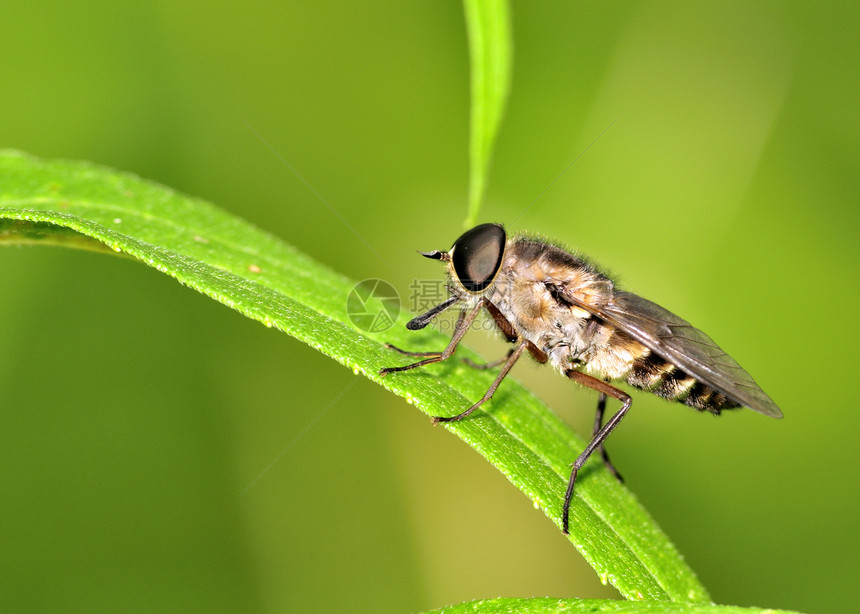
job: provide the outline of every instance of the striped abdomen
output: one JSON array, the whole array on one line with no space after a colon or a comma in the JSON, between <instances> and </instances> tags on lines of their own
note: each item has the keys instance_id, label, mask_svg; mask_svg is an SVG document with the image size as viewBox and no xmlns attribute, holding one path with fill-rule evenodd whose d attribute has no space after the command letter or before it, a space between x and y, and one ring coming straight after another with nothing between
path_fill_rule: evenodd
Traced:
<instances>
[{"instance_id":1,"label":"striped abdomen","mask_svg":"<svg viewBox=\"0 0 860 614\"><path fill-rule=\"evenodd\" d=\"M634 361L630 370L626 376L627 383L637 388L651 392L666 399L680 402L702 411L709 411L718 415L721 410L741 407L738 403L710 387L703 384L682 370L644 347L644 353Z\"/></svg>"}]
</instances>

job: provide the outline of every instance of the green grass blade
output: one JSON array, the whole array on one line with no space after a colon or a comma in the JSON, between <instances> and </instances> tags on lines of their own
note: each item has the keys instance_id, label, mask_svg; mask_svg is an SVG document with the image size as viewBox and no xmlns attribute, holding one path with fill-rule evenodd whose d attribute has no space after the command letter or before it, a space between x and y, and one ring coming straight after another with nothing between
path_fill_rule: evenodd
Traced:
<instances>
[{"instance_id":1,"label":"green grass blade","mask_svg":"<svg viewBox=\"0 0 860 614\"><path fill-rule=\"evenodd\" d=\"M359 331L349 320L346 303L354 282L321 265L276 238L205 202L133 176L82 162L42 161L21 153L0 151L0 243L56 243L89 248L101 245L141 261L253 319L291 335L403 397L427 414L457 414L485 392L495 375L489 371L476 371L455 360L416 371L379 377L378 369L405 363L404 357L384 347L384 340L414 350L441 349L448 340L436 331L408 332L403 325L409 316L402 313L398 325L375 337ZM633 497L597 461L582 470L571 512L571 540L600 576L629 598L671 601L709 601L707 593L664 534ZM558 525L570 463L586 443L524 387L509 377L489 405L469 420L445 426L484 456ZM463 347L457 355L479 358Z\"/></svg>"},{"instance_id":2,"label":"green grass blade","mask_svg":"<svg viewBox=\"0 0 860 614\"><path fill-rule=\"evenodd\" d=\"M511 78L512 46L510 26L510 13L507 0L464 0L471 64L470 170L470 181L468 211L464 226L470 228L476 224L481 203L484 193L494 143L499 129L510 87Z\"/></svg>"},{"instance_id":3,"label":"green grass blade","mask_svg":"<svg viewBox=\"0 0 860 614\"><path fill-rule=\"evenodd\" d=\"M596 614L793 614L789 611L747 607L725 606L701 604L686 604L652 601L630 602L608 600L535 598L530 599L501 598L495 599L474 601L430 611L424 614Z\"/></svg>"}]
</instances>

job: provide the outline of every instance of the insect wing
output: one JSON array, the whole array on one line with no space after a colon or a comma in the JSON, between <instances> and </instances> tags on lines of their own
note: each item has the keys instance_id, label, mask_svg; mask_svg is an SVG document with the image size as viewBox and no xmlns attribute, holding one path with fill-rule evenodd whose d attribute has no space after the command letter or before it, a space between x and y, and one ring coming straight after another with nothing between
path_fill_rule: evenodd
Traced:
<instances>
[{"instance_id":1,"label":"insect wing","mask_svg":"<svg viewBox=\"0 0 860 614\"><path fill-rule=\"evenodd\" d=\"M575 303L631 336L657 354L703 383L719 391L747 407L770 417L780 418L784 415L773 401L738 363L721 349L710 337L681 318L660 306L637 295L621 291L614 291L612 300L598 307L584 304L572 298Z\"/></svg>"}]
</instances>

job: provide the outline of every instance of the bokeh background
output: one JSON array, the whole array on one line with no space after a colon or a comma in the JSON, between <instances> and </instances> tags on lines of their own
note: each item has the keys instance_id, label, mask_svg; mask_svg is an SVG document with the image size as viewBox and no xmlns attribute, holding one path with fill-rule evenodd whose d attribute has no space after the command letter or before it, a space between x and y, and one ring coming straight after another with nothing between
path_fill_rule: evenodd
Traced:
<instances>
[{"instance_id":1,"label":"bokeh background","mask_svg":"<svg viewBox=\"0 0 860 614\"><path fill-rule=\"evenodd\" d=\"M781 422L746 411L715 419L641 394L609 447L628 484L676 543L718 602L836 613L852 610L860 550L857 439L860 420L854 387L858 363L858 160L860 156L860 5L854 2L729 2L700 7L684 2L607 2L513 3L514 78L481 219L552 236L595 257L631 288L693 321L739 360L785 411ZM474 598L504 596L613 597L556 528L484 460L405 402L285 335L265 328L136 262L55 248L5 248L0 253L0 606L4 611L411 612ZM85 159L133 172L208 200L262 227L352 279L385 278L406 298L411 280L441 274L413 250L447 248L462 230L467 190L468 62L462 7L457 1L382 2L20 1L4 2L0 26L0 144L45 157ZM523 363L514 372L583 434L589 430L595 398L546 369ZM474 334L466 341L492 358L505 350L499 340Z\"/></svg>"}]
</instances>

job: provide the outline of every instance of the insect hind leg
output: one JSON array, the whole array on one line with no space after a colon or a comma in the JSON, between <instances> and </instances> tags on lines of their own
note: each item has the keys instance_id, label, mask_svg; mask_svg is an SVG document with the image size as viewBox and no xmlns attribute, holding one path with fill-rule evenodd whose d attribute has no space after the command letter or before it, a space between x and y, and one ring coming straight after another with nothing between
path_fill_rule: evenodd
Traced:
<instances>
[{"instance_id":1,"label":"insect hind leg","mask_svg":"<svg viewBox=\"0 0 860 614\"><path fill-rule=\"evenodd\" d=\"M594 425L592 434L592 438L596 437L600 431L606 406L607 396L605 393L601 392L599 396ZM605 445L601 443L599 449L603 461L608 470L620 481L624 482L623 477L614 466L610 459L607 451Z\"/></svg>"},{"instance_id":2,"label":"insect hind leg","mask_svg":"<svg viewBox=\"0 0 860 614\"><path fill-rule=\"evenodd\" d=\"M569 534L569 511L578 472L596 449L601 448L603 443L610 433L615 429L629 409L632 402L631 397L622 391L601 380L571 369L566 374L570 379L599 392L603 395L610 396L622 402L622 407L593 435L592 439L572 465L572 470L564 500L562 522L562 529L564 534ZM598 419L602 421L602 413L598 405Z\"/></svg>"}]
</instances>

